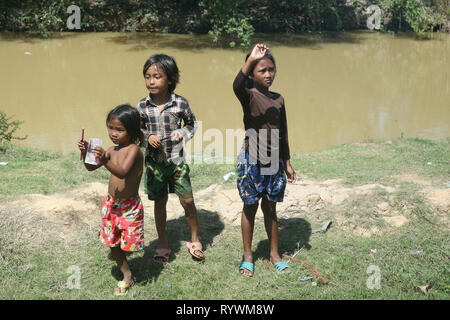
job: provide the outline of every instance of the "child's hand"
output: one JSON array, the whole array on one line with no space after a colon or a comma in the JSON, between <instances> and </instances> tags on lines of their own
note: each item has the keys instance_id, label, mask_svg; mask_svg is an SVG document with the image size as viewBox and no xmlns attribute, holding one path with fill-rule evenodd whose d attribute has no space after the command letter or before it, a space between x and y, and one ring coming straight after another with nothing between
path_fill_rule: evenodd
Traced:
<instances>
[{"instance_id":1,"label":"child's hand","mask_svg":"<svg viewBox=\"0 0 450 320\"><path fill-rule=\"evenodd\" d=\"M159 136L155 135L150 135L148 139L148 144L149 142L150 146L156 149L160 148L161 146L161 140Z\"/></svg>"},{"instance_id":2,"label":"child's hand","mask_svg":"<svg viewBox=\"0 0 450 320\"><path fill-rule=\"evenodd\" d=\"M256 61L263 58L269 49L265 44L256 44L253 49L241 70L244 75L248 75L249 72L254 61Z\"/></svg>"},{"instance_id":3,"label":"child's hand","mask_svg":"<svg viewBox=\"0 0 450 320\"><path fill-rule=\"evenodd\" d=\"M249 57L249 59L256 60L263 58L266 53L269 49L265 44L256 44L253 49Z\"/></svg>"},{"instance_id":4,"label":"child's hand","mask_svg":"<svg viewBox=\"0 0 450 320\"><path fill-rule=\"evenodd\" d=\"M285 172L287 177L287 181L290 183L295 183L296 181L296 174L290 163L290 160L287 160L285 163Z\"/></svg>"},{"instance_id":5,"label":"child's hand","mask_svg":"<svg viewBox=\"0 0 450 320\"><path fill-rule=\"evenodd\" d=\"M102 147L96 146L93 150L93 152L99 163L104 164L109 160L106 156L106 152Z\"/></svg>"},{"instance_id":6,"label":"child's hand","mask_svg":"<svg viewBox=\"0 0 450 320\"><path fill-rule=\"evenodd\" d=\"M83 153L86 153L87 151L88 146L88 142L84 140L79 140L78 142L78 146L79 150Z\"/></svg>"}]
</instances>

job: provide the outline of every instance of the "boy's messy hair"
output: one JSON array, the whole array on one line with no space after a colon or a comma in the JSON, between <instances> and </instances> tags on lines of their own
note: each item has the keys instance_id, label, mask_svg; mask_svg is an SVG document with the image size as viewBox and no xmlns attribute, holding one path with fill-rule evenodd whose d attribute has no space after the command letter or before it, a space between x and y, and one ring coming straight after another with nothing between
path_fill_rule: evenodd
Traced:
<instances>
[{"instance_id":1,"label":"boy's messy hair","mask_svg":"<svg viewBox=\"0 0 450 320\"><path fill-rule=\"evenodd\" d=\"M270 52L271 51L267 50L263 58L256 60L251 64L249 71L247 75L253 74L254 69L259 62L260 61L263 59L267 58L271 60L274 65L274 66L276 70L276 63L274 58ZM252 88L254 86L253 84L253 80L248 78L247 77L246 85L248 88ZM250 52L246 55L245 62L246 62L251 54L251 52Z\"/></svg>"},{"instance_id":2,"label":"boy's messy hair","mask_svg":"<svg viewBox=\"0 0 450 320\"><path fill-rule=\"evenodd\" d=\"M143 73L144 77L147 70L150 66L154 64L158 67L162 69L168 77L169 87L169 92L173 92L175 90L176 86L179 81L179 70L175 61L174 58L165 54L155 54L148 59L145 63L143 69Z\"/></svg>"},{"instance_id":3,"label":"boy's messy hair","mask_svg":"<svg viewBox=\"0 0 450 320\"><path fill-rule=\"evenodd\" d=\"M106 125L108 125L109 121L114 118L120 121L123 125L127 131L128 135L131 137L131 141L139 146L143 145L145 139L140 127L141 120L140 118L140 114L137 109L128 104L121 104L116 107L109 112L106 121Z\"/></svg>"}]
</instances>

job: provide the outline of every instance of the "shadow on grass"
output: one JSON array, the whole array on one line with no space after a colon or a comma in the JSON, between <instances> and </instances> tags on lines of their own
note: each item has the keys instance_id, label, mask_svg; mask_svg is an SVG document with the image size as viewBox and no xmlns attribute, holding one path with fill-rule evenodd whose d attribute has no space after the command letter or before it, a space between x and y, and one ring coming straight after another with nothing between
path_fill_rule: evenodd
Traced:
<instances>
[{"instance_id":1,"label":"shadow on grass","mask_svg":"<svg viewBox=\"0 0 450 320\"><path fill-rule=\"evenodd\" d=\"M137 283L143 283L156 281L165 265L154 262L153 258L157 245L157 238L145 247L143 256L135 258L131 255L128 259L129 266ZM168 220L166 224L166 232L169 243L171 249L171 253L169 257L169 263L176 259L176 255L182 250L188 250L184 243L191 240L191 232L184 216L176 219ZM220 219L218 213L201 209L198 210L199 228L199 233L201 240L203 251L207 254L205 249L211 246L215 237L221 233L224 228L224 224ZM118 280L122 280L122 274L118 266L113 266L110 273Z\"/></svg>"},{"instance_id":2,"label":"shadow on grass","mask_svg":"<svg viewBox=\"0 0 450 320\"><path fill-rule=\"evenodd\" d=\"M310 223L304 219L300 218L292 218L284 219L282 218L278 220L279 227L278 230L279 254L285 253L289 255L293 255L297 251L302 248L309 250L311 249L311 245L309 243L312 229ZM262 259L269 259L270 255L270 247L268 239L266 239L259 242L256 250L254 254L254 260Z\"/></svg>"}]
</instances>

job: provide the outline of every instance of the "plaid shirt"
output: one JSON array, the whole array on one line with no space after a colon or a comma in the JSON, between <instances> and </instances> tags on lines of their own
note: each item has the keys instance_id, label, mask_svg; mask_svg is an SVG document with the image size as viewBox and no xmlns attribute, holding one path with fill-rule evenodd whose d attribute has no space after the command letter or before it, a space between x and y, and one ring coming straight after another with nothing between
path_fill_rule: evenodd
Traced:
<instances>
[{"instance_id":1,"label":"plaid shirt","mask_svg":"<svg viewBox=\"0 0 450 320\"><path fill-rule=\"evenodd\" d=\"M183 141L189 141L193 136L197 127L197 122L188 102L185 98L174 93L172 93L168 101L160 113L150 96L150 95L140 100L138 104L137 109L141 116L141 129L144 134L146 142L146 158L149 157L158 163L170 164L171 162L176 163L184 159L183 146L183 142L172 141L170 137L172 132L177 131L183 135ZM158 135L161 139L161 148L156 149L150 146L148 142L149 135ZM183 129L181 126L181 119L184 123Z\"/></svg>"}]
</instances>

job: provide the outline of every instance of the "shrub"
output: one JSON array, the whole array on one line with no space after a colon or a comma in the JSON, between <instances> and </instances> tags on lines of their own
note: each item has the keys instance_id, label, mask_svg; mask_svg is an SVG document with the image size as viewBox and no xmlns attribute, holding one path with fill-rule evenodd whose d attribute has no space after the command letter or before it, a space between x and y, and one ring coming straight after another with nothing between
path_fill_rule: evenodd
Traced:
<instances>
[{"instance_id":1,"label":"shrub","mask_svg":"<svg viewBox=\"0 0 450 320\"><path fill-rule=\"evenodd\" d=\"M13 118L11 117L7 117L5 113L2 111L0 111L0 151L4 151L6 145L10 143L12 139L21 140L23 140L27 138L27 136L24 137L20 137L14 136L15 131L16 131L23 122L24 121L9 121Z\"/></svg>"}]
</instances>

